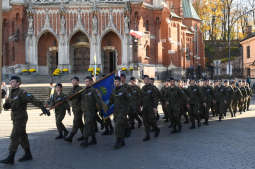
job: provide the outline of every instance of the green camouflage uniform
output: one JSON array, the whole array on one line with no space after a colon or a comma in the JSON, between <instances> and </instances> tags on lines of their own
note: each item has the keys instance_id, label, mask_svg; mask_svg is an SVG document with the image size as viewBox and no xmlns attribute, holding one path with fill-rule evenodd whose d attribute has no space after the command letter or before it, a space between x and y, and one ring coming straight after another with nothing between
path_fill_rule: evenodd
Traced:
<instances>
[{"instance_id":1,"label":"green camouflage uniform","mask_svg":"<svg viewBox=\"0 0 255 169\"><path fill-rule=\"evenodd\" d=\"M209 111L212 107L214 95L213 88L211 86L207 85L208 86L204 86L200 89L202 89L203 99L203 101L207 104L204 106L203 104L201 112L201 117L205 119L205 124L208 124L209 115Z\"/></svg>"},{"instance_id":2,"label":"green camouflage uniform","mask_svg":"<svg viewBox=\"0 0 255 169\"><path fill-rule=\"evenodd\" d=\"M142 94L142 113L143 121L145 129L146 136L150 137L149 136L149 135L151 127L155 130L155 137L159 131L159 129L157 125L157 116L154 111L153 113L153 108L157 109L158 104L158 100L159 98L154 86L150 84L146 84L148 85L144 85L141 92Z\"/></svg>"},{"instance_id":3,"label":"green camouflage uniform","mask_svg":"<svg viewBox=\"0 0 255 169\"><path fill-rule=\"evenodd\" d=\"M86 140L89 136L93 137L95 136L96 126L96 119L98 110L101 110L103 107L103 101L102 101L100 93L94 88L92 87L86 87L85 91L82 92L81 97L81 107L84 117L84 124L83 135Z\"/></svg>"},{"instance_id":4,"label":"green camouflage uniform","mask_svg":"<svg viewBox=\"0 0 255 169\"><path fill-rule=\"evenodd\" d=\"M233 97L232 100L233 98L232 107L233 112L234 118L236 114L239 101L242 97L242 93L240 89L237 87L232 88L234 89Z\"/></svg>"},{"instance_id":5,"label":"green camouflage uniform","mask_svg":"<svg viewBox=\"0 0 255 169\"><path fill-rule=\"evenodd\" d=\"M9 150L12 152L16 152L19 145L21 145L24 150L30 149L28 137L26 131L26 126L28 118L27 109L27 104L30 103L42 109L45 109L42 102L41 102L36 99L32 95L28 93L24 90L20 88L15 88L17 89L11 89L9 97L7 98L5 103L3 107L5 108L7 105L8 109L11 109L11 119L13 122L13 127L12 132L10 137L11 141L10 143Z\"/></svg>"},{"instance_id":6,"label":"green camouflage uniform","mask_svg":"<svg viewBox=\"0 0 255 169\"><path fill-rule=\"evenodd\" d=\"M66 96L62 91L58 96L57 92L55 92L51 101L51 106L55 106L58 102L64 102L56 107L55 108L55 116L56 124L59 134L62 136L63 131L65 136L68 132L63 123L62 122L62 121L64 118L67 110L70 111L70 106L67 100L66 101Z\"/></svg>"},{"instance_id":7,"label":"green camouflage uniform","mask_svg":"<svg viewBox=\"0 0 255 169\"><path fill-rule=\"evenodd\" d=\"M130 91L131 89L130 98L130 111L129 109L130 122L132 129L134 126L134 120L136 119L138 121L139 125L140 126L142 122L139 116L140 113L141 115L141 90L137 85L131 86L130 84Z\"/></svg>"},{"instance_id":8,"label":"green camouflage uniform","mask_svg":"<svg viewBox=\"0 0 255 169\"><path fill-rule=\"evenodd\" d=\"M245 86L247 93L247 99L246 110L248 111L249 110L250 102L252 95L252 90L249 86Z\"/></svg>"},{"instance_id":9,"label":"green camouflage uniform","mask_svg":"<svg viewBox=\"0 0 255 169\"><path fill-rule=\"evenodd\" d=\"M124 139L124 138L126 135L126 130L128 127L128 121L127 116L129 108L127 105L128 104L130 100L129 99L127 88L126 88L123 86L118 86L120 87L115 87L110 97L110 105L113 104L114 104L114 113L113 111L115 126L115 134L117 139Z\"/></svg>"},{"instance_id":10,"label":"green camouflage uniform","mask_svg":"<svg viewBox=\"0 0 255 169\"><path fill-rule=\"evenodd\" d=\"M246 87L241 86L243 87L240 87L241 93L242 91L242 96L244 96L240 99L239 104L239 110L241 114L244 110L245 112L246 104L247 92L245 88Z\"/></svg>"},{"instance_id":11,"label":"green camouflage uniform","mask_svg":"<svg viewBox=\"0 0 255 169\"><path fill-rule=\"evenodd\" d=\"M226 103L227 103L227 99L228 93L227 95L226 87L222 85L219 87L215 88L215 94L217 114L219 115L219 120L221 121L222 118L225 113L227 108Z\"/></svg>"},{"instance_id":12,"label":"green camouflage uniform","mask_svg":"<svg viewBox=\"0 0 255 169\"><path fill-rule=\"evenodd\" d=\"M72 131L71 133L76 134L78 130L79 128L82 134L83 133L83 129L84 125L82 120L82 116L83 112L82 114L81 103L81 95L79 94L77 95L72 98L71 99L72 111L74 115ZM78 84L78 86L73 86L72 90L69 93L69 95L72 95L80 91L81 89L82 91L82 86L81 88Z\"/></svg>"}]
</instances>

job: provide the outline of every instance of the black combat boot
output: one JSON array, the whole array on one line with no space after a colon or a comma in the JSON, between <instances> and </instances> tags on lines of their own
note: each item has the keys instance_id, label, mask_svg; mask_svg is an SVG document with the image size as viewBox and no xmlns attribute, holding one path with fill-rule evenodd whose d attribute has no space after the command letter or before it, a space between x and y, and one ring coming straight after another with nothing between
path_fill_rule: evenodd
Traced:
<instances>
[{"instance_id":1,"label":"black combat boot","mask_svg":"<svg viewBox=\"0 0 255 169\"><path fill-rule=\"evenodd\" d=\"M16 152L11 151L11 153L10 151L8 157L0 161L0 163L7 164L14 164L14 160Z\"/></svg>"},{"instance_id":2,"label":"black combat boot","mask_svg":"<svg viewBox=\"0 0 255 169\"><path fill-rule=\"evenodd\" d=\"M150 140L150 136L149 132L146 132L146 135L143 139L144 143L145 142Z\"/></svg>"},{"instance_id":3,"label":"black combat boot","mask_svg":"<svg viewBox=\"0 0 255 169\"><path fill-rule=\"evenodd\" d=\"M75 134L73 133L72 132L69 136L64 139L66 141L71 143L73 138Z\"/></svg>"},{"instance_id":4,"label":"black combat boot","mask_svg":"<svg viewBox=\"0 0 255 169\"><path fill-rule=\"evenodd\" d=\"M22 162L28 161L33 159L30 149L31 148L27 148L26 150L25 148L25 153L23 157L22 157L17 161Z\"/></svg>"},{"instance_id":5,"label":"black combat boot","mask_svg":"<svg viewBox=\"0 0 255 169\"><path fill-rule=\"evenodd\" d=\"M154 137L158 137L160 132L160 130L157 126L155 129Z\"/></svg>"},{"instance_id":6,"label":"black combat boot","mask_svg":"<svg viewBox=\"0 0 255 169\"><path fill-rule=\"evenodd\" d=\"M125 137L130 137L131 135L131 131L130 127L129 127L125 129Z\"/></svg>"},{"instance_id":7,"label":"black combat boot","mask_svg":"<svg viewBox=\"0 0 255 169\"><path fill-rule=\"evenodd\" d=\"M93 135L91 141L87 144L90 145L96 145L97 143L97 141L95 135Z\"/></svg>"},{"instance_id":8,"label":"black combat boot","mask_svg":"<svg viewBox=\"0 0 255 169\"><path fill-rule=\"evenodd\" d=\"M115 146L114 144L114 149L118 149L122 147L122 142L121 141L122 139L121 138L117 138L116 141Z\"/></svg>"},{"instance_id":9,"label":"black combat boot","mask_svg":"<svg viewBox=\"0 0 255 169\"><path fill-rule=\"evenodd\" d=\"M67 137L69 132L65 129L64 132L64 137Z\"/></svg>"},{"instance_id":10,"label":"black combat boot","mask_svg":"<svg viewBox=\"0 0 255 169\"><path fill-rule=\"evenodd\" d=\"M84 140L84 137L82 136L78 138L77 141L81 141Z\"/></svg>"},{"instance_id":11,"label":"black combat boot","mask_svg":"<svg viewBox=\"0 0 255 169\"><path fill-rule=\"evenodd\" d=\"M192 125L191 125L190 129L195 129L195 122L192 121Z\"/></svg>"},{"instance_id":12,"label":"black combat boot","mask_svg":"<svg viewBox=\"0 0 255 169\"><path fill-rule=\"evenodd\" d=\"M63 132L59 131L59 136L58 136L54 139L60 139L64 138L62 133Z\"/></svg>"},{"instance_id":13,"label":"black combat boot","mask_svg":"<svg viewBox=\"0 0 255 169\"><path fill-rule=\"evenodd\" d=\"M84 138L83 142L79 145L84 148L88 147L88 138Z\"/></svg>"},{"instance_id":14,"label":"black combat boot","mask_svg":"<svg viewBox=\"0 0 255 169\"><path fill-rule=\"evenodd\" d=\"M206 119L204 123L204 125L208 126L208 119Z\"/></svg>"}]
</instances>

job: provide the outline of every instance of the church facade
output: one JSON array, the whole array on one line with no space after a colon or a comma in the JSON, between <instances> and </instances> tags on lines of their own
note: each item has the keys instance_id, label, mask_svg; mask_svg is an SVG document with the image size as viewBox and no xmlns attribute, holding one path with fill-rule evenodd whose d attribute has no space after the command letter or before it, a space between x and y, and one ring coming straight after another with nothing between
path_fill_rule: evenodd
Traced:
<instances>
[{"instance_id":1,"label":"church facade","mask_svg":"<svg viewBox=\"0 0 255 169\"><path fill-rule=\"evenodd\" d=\"M44 75L51 74L57 67L61 70L66 69L72 74L79 74L86 73L90 67L98 67L105 74L123 68L132 69L138 77L142 71L144 74L155 72L152 76L160 75L160 73L173 68L177 70L181 75L188 67L194 67L199 65L204 66L204 48L201 31L199 29L201 22L189 0L134 0L130 1L120 0L74 0L70 1L66 0L32 0L28 1L20 0L3 0L3 72L7 74L14 73L19 73L26 69L35 69L39 75Z\"/></svg>"}]
</instances>

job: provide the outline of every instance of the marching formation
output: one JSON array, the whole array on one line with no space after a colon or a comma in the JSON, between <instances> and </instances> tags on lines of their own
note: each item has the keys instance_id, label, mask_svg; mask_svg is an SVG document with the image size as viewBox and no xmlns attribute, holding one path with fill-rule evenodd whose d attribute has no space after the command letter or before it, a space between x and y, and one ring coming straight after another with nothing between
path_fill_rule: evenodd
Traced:
<instances>
[{"instance_id":1,"label":"marching formation","mask_svg":"<svg viewBox=\"0 0 255 169\"><path fill-rule=\"evenodd\" d=\"M114 81L114 88L111 94L109 102L105 104L102 99L101 93L93 87L93 79L89 76L84 79L85 90L80 86L78 77L72 77L72 83L73 87L68 95L63 94L63 85L59 83L52 90L46 106L41 102L37 100L30 94L20 88L21 80L18 76L13 76L10 81L11 89L9 96L3 106L5 110L11 109L11 115L13 123L13 127L9 149L9 156L5 159L0 161L0 163L13 164L16 152L19 145L21 145L25 152L24 156L18 160L23 161L32 160L32 156L26 131L26 125L28 117L27 112L27 103L31 103L41 108L43 114L50 115L49 111L45 107L53 107L55 111L56 126L59 134L55 139L63 139L67 142L72 142L76 133L80 130L81 134L77 141L81 141L80 146L85 148L89 146L97 144L96 133L98 130L97 123L100 123L101 129L105 131L101 135L115 135L116 141L114 145L114 149L118 149L125 146L125 138L130 137L136 123L138 128L144 125L145 136L141 141L150 141L152 132L156 139L160 133L160 129L157 124L160 117L158 111L158 105L161 104L164 115L163 120L168 123L172 133L181 132L184 118L184 123L191 123L190 129L194 129L201 126L201 124L208 125L209 115L217 116L220 122L230 111L232 117L236 116L237 112L242 113L249 110L252 91L248 84L244 81L219 81L221 80L211 81L206 79L197 81L193 79L189 80L176 80L171 78L164 82L163 87L159 90L154 84L154 79L146 75L143 76L144 86L141 88L137 85L134 77L130 78L129 85L126 81L126 75L121 73L121 76L115 76ZM71 106L74 117L72 129L70 133L65 127L62 121L64 119L66 112L71 115ZM103 111L106 112L114 104L113 118L109 117L104 118Z\"/></svg>"}]
</instances>

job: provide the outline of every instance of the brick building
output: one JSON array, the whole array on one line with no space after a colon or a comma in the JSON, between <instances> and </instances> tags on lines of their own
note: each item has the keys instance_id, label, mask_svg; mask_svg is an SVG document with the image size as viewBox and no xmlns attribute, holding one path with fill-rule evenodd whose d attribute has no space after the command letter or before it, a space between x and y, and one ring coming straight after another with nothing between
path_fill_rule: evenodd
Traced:
<instances>
[{"instance_id":1,"label":"brick building","mask_svg":"<svg viewBox=\"0 0 255 169\"><path fill-rule=\"evenodd\" d=\"M94 1L84 0L33 0L29 1L21 0L3 0L3 72L7 74L10 73L19 73L24 69L33 68L37 70L38 74L45 75L57 68L63 69L67 68L71 74L85 73L89 67L94 67L95 65L101 69L104 74L123 67L133 67L135 75L139 76L141 71L145 73L149 70L155 70L156 74L160 76L161 72L174 68L178 71L179 75L183 75L185 68L194 67L200 65L204 66L204 47L200 27L201 21L194 9L190 0L133 0L129 1L121 0L98 0ZM132 30L141 34L139 38L130 35L130 31Z\"/></svg>"}]
</instances>

